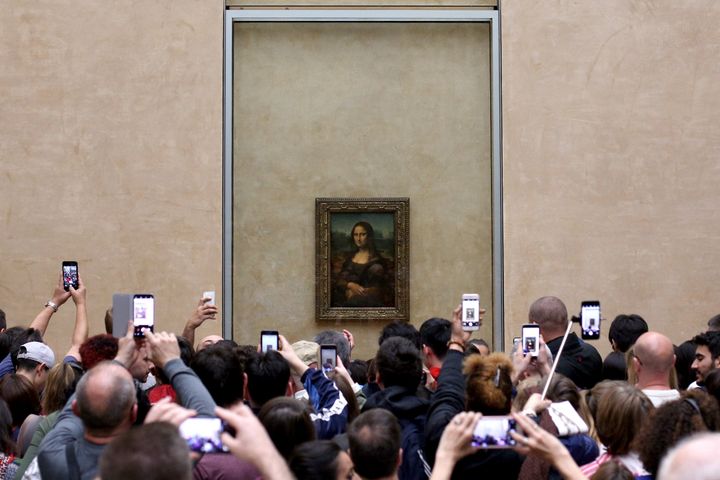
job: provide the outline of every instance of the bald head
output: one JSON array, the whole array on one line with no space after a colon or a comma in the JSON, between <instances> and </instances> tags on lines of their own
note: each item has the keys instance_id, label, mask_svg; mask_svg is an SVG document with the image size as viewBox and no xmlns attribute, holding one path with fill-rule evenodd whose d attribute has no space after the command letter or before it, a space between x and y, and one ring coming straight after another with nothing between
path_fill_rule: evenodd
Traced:
<instances>
[{"instance_id":1,"label":"bald head","mask_svg":"<svg viewBox=\"0 0 720 480\"><path fill-rule=\"evenodd\" d=\"M559 298L551 296L544 296L533 302L529 310L529 321L539 325L546 342L564 334L567 327L568 319L567 309L564 304Z\"/></svg>"},{"instance_id":2,"label":"bald head","mask_svg":"<svg viewBox=\"0 0 720 480\"><path fill-rule=\"evenodd\" d=\"M657 478L659 480L684 480L690 478L694 480L716 480L720 471L720 456L716 455L720 447L720 433L701 433L686 439L670 450L661 463Z\"/></svg>"},{"instance_id":3,"label":"bald head","mask_svg":"<svg viewBox=\"0 0 720 480\"><path fill-rule=\"evenodd\" d=\"M126 368L114 362L104 361L92 368L83 376L78 384L75 408L75 412L82 420L87 432L93 435L102 436L110 436L128 429L134 420L136 400L136 393L132 377Z\"/></svg>"},{"instance_id":4,"label":"bald head","mask_svg":"<svg viewBox=\"0 0 720 480\"><path fill-rule=\"evenodd\" d=\"M655 332L646 332L638 338L633 349L635 355L641 363L642 368L654 373L668 375L670 371L674 366L675 358L673 345L670 339L661 333Z\"/></svg>"}]
</instances>

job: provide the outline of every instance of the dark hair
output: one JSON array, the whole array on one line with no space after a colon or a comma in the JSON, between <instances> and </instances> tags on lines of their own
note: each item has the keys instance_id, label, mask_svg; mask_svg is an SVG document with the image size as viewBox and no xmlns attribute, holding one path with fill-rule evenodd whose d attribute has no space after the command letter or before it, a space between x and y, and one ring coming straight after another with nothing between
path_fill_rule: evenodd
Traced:
<instances>
[{"instance_id":1,"label":"dark hair","mask_svg":"<svg viewBox=\"0 0 720 480\"><path fill-rule=\"evenodd\" d=\"M377 408L363 413L352 422L348 430L348 436L351 457L355 466L355 470L362 478L371 480L389 476L395 472L398 466L398 458L401 445L401 429L398 421L395 416L386 410Z\"/></svg>"},{"instance_id":2,"label":"dark hair","mask_svg":"<svg viewBox=\"0 0 720 480\"><path fill-rule=\"evenodd\" d=\"M11 412L5 400L0 397L0 448L2 453L9 454L16 453L16 444L12 436L13 421Z\"/></svg>"},{"instance_id":3,"label":"dark hair","mask_svg":"<svg viewBox=\"0 0 720 480\"><path fill-rule=\"evenodd\" d=\"M482 339L472 339L467 342L465 351L465 355L474 354L479 354L480 352L479 347L482 346L486 347L490 353L492 353L490 347L486 341Z\"/></svg>"},{"instance_id":4,"label":"dark hair","mask_svg":"<svg viewBox=\"0 0 720 480\"><path fill-rule=\"evenodd\" d=\"M235 352L239 359L244 371L245 370L245 366L248 361L254 357L258 355L257 346L251 345L239 345L235 348Z\"/></svg>"},{"instance_id":5,"label":"dark hair","mask_svg":"<svg viewBox=\"0 0 720 480\"><path fill-rule=\"evenodd\" d=\"M709 319L707 323L707 326L710 331L720 331L720 314L718 314Z\"/></svg>"},{"instance_id":6,"label":"dark hair","mask_svg":"<svg viewBox=\"0 0 720 480\"><path fill-rule=\"evenodd\" d=\"M317 440L303 443L296 447L289 462L289 466L297 480L316 480L333 479L337 477L338 457L342 451L340 447L334 442L329 440Z\"/></svg>"},{"instance_id":7,"label":"dark hair","mask_svg":"<svg viewBox=\"0 0 720 480\"><path fill-rule=\"evenodd\" d=\"M391 337L384 342L380 347L376 355L376 366L382 382L385 387L394 386L401 386L414 391L416 390L420 383L422 372L422 361L420 352L410 341L405 338L399 337Z\"/></svg>"},{"instance_id":8,"label":"dark hair","mask_svg":"<svg viewBox=\"0 0 720 480\"><path fill-rule=\"evenodd\" d=\"M14 366L16 365L17 359L17 353L20 347L24 344L33 341L42 342L42 335L40 331L33 328L17 327L11 327L0 334L0 339L3 339L0 343L0 353L3 359L9 353Z\"/></svg>"},{"instance_id":9,"label":"dark hair","mask_svg":"<svg viewBox=\"0 0 720 480\"><path fill-rule=\"evenodd\" d=\"M644 467L647 471L656 476L662 459L668 451L682 439L695 433L709 430L716 431L720 428L720 411L717 403L714 398L699 390L687 391L679 400L667 402L657 408L637 437L635 444Z\"/></svg>"},{"instance_id":10,"label":"dark hair","mask_svg":"<svg viewBox=\"0 0 720 480\"><path fill-rule=\"evenodd\" d=\"M9 374L0 379L0 397L6 401L12 417L12 423L13 427L17 427L21 426L26 417L31 414L39 414L41 410L40 399L37 391L30 380L18 374Z\"/></svg>"},{"instance_id":11,"label":"dark hair","mask_svg":"<svg viewBox=\"0 0 720 480\"><path fill-rule=\"evenodd\" d=\"M625 357L625 353L621 353L620 351L615 351L609 353L602 363L602 378L605 380L627 380L628 377L627 372L627 366Z\"/></svg>"},{"instance_id":12,"label":"dark hair","mask_svg":"<svg viewBox=\"0 0 720 480\"><path fill-rule=\"evenodd\" d=\"M0 310L0 329L6 329L7 325L6 320L6 316L5 312L1 309Z\"/></svg>"},{"instance_id":13,"label":"dark hair","mask_svg":"<svg viewBox=\"0 0 720 480\"><path fill-rule=\"evenodd\" d=\"M75 390L78 382L82 375L82 371L77 368L73 367L70 363L60 362L53 367L49 372L43 393L43 397L41 401L43 414L47 415L56 411L61 410Z\"/></svg>"},{"instance_id":14,"label":"dark hair","mask_svg":"<svg viewBox=\"0 0 720 480\"><path fill-rule=\"evenodd\" d=\"M378 345L382 345L385 340L392 337L403 337L408 339L415 345L418 350L421 350L422 344L420 333L411 323L398 320L396 320L384 326L378 339Z\"/></svg>"},{"instance_id":15,"label":"dark hair","mask_svg":"<svg viewBox=\"0 0 720 480\"><path fill-rule=\"evenodd\" d=\"M619 314L612 322L608 331L608 339L614 342L617 350L624 353L635 343L638 337L649 330L646 321L640 315L634 314Z\"/></svg>"},{"instance_id":16,"label":"dark hair","mask_svg":"<svg viewBox=\"0 0 720 480\"><path fill-rule=\"evenodd\" d=\"M691 341L697 346L706 346L710 352L711 358L713 362L720 356L720 332L706 332L695 336Z\"/></svg>"},{"instance_id":17,"label":"dark hair","mask_svg":"<svg viewBox=\"0 0 720 480\"><path fill-rule=\"evenodd\" d=\"M350 364L346 367L353 381L361 385L364 385L368 383L368 362L361 360L352 360Z\"/></svg>"},{"instance_id":18,"label":"dark hair","mask_svg":"<svg viewBox=\"0 0 720 480\"><path fill-rule=\"evenodd\" d=\"M431 318L422 323L419 331L422 343L426 346L430 347L436 356L442 360L445 356L448 350L448 343L451 337L451 322L445 319L439 318Z\"/></svg>"},{"instance_id":19,"label":"dark hair","mask_svg":"<svg viewBox=\"0 0 720 480\"><path fill-rule=\"evenodd\" d=\"M634 476L632 472L619 461L613 459L600 465L597 471L589 478L592 480L634 480Z\"/></svg>"},{"instance_id":20,"label":"dark hair","mask_svg":"<svg viewBox=\"0 0 720 480\"><path fill-rule=\"evenodd\" d=\"M278 451L287 462L296 446L315 439L316 431L308 411L307 406L297 399L288 397L277 397L266 402L260 411L258 417Z\"/></svg>"},{"instance_id":21,"label":"dark hair","mask_svg":"<svg viewBox=\"0 0 720 480\"><path fill-rule=\"evenodd\" d=\"M704 384L708 394L716 399L720 405L720 369L715 369L710 372L704 379Z\"/></svg>"},{"instance_id":22,"label":"dark hair","mask_svg":"<svg viewBox=\"0 0 720 480\"><path fill-rule=\"evenodd\" d=\"M243 370L239 358L233 348L218 342L203 349L197 353L192 361L191 366L216 403L222 407L228 407L243 399L244 385Z\"/></svg>"},{"instance_id":23,"label":"dark hair","mask_svg":"<svg viewBox=\"0 0 720 480\"><path fill-rule=\"evenodd\" d=\"M695 358L696 346L691 340L687 340L678 346L674 347L674 352L676 357L675 368L678 380L678 387L680 390L684 390L695 380L695 376L691 368L691 366Z\"/></svg>"},{"instance_id":24,"label":"dark hair","mask_svg":"<svg viewBox=\"0 0 720 480\"><path fill-rule=\"evenodd\" d=\"M87 371L102 361L114 359L118 351L118 339L109 334L99 334L90 337L82 343L79 349L80 356L83 368Z\"/></svg>"},{"instance_id":25,"label":"dark hair","mask_svg":"<svg viewBox=\"0 0 720 480\"><path fill-rule=\"evenodd\" d=\"M103 361L84 374L78 383L76 390L76 396L78 415L81 418L86 431L90 431L94 434L106 435L110 433L127 418L132 408L137 403L135 387L130 378L121 378L118 369L122 369L128 376L129 374L125 368L115 363L108 361ZM95 381L96 376L113 378L111 391L106 392L107 401L102 402L92 396L88 390L88 383Z\"/></svg>"},{"instance_id":26,"label":"dark hair","mask_svg":"<svg viewBox=\"0 0 720 480\"><path fill-rule=\"evenodd\" d=\"M317 334L314 338L314 342L320 345L335 345L337 349L337 353L345 367L350 363L351 350L349 342L342 332L330 330L325 330Z\"/></svg>"},{"instance_id":27,"label":"dark hair","mask_svg":"<svg viewBox=\"0 0 720 480\"><path fill-rule=\"evenodd\" d=\"M360 221L355 224L352 228L350 232L350 244L353 248L357 248L354 241L354 232L357 227L360 226L364 228L367 234L367 248L373 255L376 251L374 240L374 229L369 223L364 221Z\"/></svg>"},{"instance_id":28,"label":"dark hair","mask_svg":"<svg viewBox=\"0 0 720 480\"><path fill-rule=\"evenodd\" d=\"M290 368L287 362L281 354L276 351L269 351L257 355L248 361L246 365L247 383L247 389L252 401L256 406L261 406L271 399L277 397L285 395L288 382L290 378Z\"/></svg>"},{"instance_id":29,"label":"dark hair","mask_svg":"<svg viewBox=\"0 0 720 480\"><path fill-rule=\"evenodd\" d=\"M170 423L162 422L153 422L132 429L116 437L104 450L99 460L99 475L104 480L122 480L134 478L148 480L192 480L192 467L187 444L179 434L177 428Z\"/></svg>"},{"instance_id":30,"label":"dark hair","mask_svg":"<svg viewBox=\"0 0 720 480\"><path fill-rule=\"evenodd\" d=\"M473 355L466 358L464 364L464 373L466 377L466 408L470 411L480 412L484 415L506 415L510 413L512 398L512 384L511 377L513 366L508 356L502 353L497 352L485 357L477 355Z\"/></svg>"}]
</instances>

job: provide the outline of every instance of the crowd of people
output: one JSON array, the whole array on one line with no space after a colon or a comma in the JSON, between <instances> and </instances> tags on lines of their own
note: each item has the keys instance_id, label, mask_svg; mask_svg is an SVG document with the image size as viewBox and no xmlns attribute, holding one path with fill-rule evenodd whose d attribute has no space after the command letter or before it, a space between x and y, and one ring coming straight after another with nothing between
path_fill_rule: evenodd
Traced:
<instances>
[{"instance_id":1,"label":"crowd of people","mask_svg":"<svg viewBox=\"0 0 720 480\"><path fill-rule=\"evenodd\" d=\"M0 309L0 479L171 479L365 479L438 480L466 478L509 479L720 479L720 465L712 453L720 444L720 315L709 320L707 330L676 346L637 314L616 316L607 333L613 351L604 360L591 344L567 332L570 319L564 303L556 297L542 297L531 304L527 320L540 328L538 354L532 356L517 342L510 354L492 352L488 344L463 330L459 306L448 319L430 318L417 329L411 323L395 321L382 327L373 359L353 359L354 337L350 331L323 331L311 339L288 339L279 334L277 350L264 351L256 345L241 345L216 335L196 340L195 330L219 312L209 298L200 299L180 336L157 328L136 339L131 321L125 337L112 336L112 311L106 317L107 333L90 336L86 308L86 286L80 277L78 287L65 290L60 280L47 303L30 325L8 325ZM54 313L72 300L76 312L70 350L60 360L42 338ZM319 345L334 345L337 351L336 367L324 372L319 361Z\"/></svg>"}]
</instances>

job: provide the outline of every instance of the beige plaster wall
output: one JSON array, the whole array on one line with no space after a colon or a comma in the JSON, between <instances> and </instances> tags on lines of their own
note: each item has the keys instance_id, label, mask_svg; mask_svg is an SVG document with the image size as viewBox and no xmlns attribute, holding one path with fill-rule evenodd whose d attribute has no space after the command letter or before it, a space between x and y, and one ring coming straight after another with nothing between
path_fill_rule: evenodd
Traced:
<instances>
[{"instance_id":1,"label":"beige plaster wall","mask_svg":"<svg viewBox=\"0 0 720 480\"><path fill-rule=\"evenodd\" d=\"M204 289L221 290L222 2L180 0L171 2L120 1L115 3L55 1L8 1L0 11L0 233L0 307L7 312L9 324L28 324L50 296L63 260L77 260L87 287L92 334L101 332L104 312L111 304L112 292L154 292L159 328L179 331ZM67 352L74 314L70 303L54 316L46 337L59 356ZM220 323L202 328L198 335L220 331Z\"/></svg>"},{"instance_id":2,"label":"beige plaster wall","mask_svg":"<svg viewBox=\"0 0 720 480\"><path fill-rule=\"evenodd\" d=\"M357 358L368 358L375 354L378 334L385 322L315 323L314 291L315 261L314 201L316 197L410 197L410 317L416 327L432 316L448 317L464 292L480 292L483 304L491 312L491 249L489 85L489 26L481 24L300 24L278 23L273 24L242 24L236 28L234 142L235 196L234 257L235 261L234 332L239 342L257 342L260 329L279 328L291 341L311 338L319 330L349 328L357 337ZM491 339L489 314L481 335Z\"/></svg>"},{"instance_id":3,"label":"beige plaster wall","mask_svg":"<svg viewBox=\"0 0 720 480\"><path fill-rule=\"evenodd\" d=\"M525 320L530 302L544 294L559 295L576 312L582 299L601 299L604 317L610 320L619 313L638 312L655 328L679 343L703 328L708 318L720 310L717 296L720 226L716 195L720 171L720 81L720 4L712 0L670 1L617 0L590 2L508 0L502 1L505 252L505 283L507 342ZM607 352L606 327L600 345Z\"/></svg>"}]
</instances>

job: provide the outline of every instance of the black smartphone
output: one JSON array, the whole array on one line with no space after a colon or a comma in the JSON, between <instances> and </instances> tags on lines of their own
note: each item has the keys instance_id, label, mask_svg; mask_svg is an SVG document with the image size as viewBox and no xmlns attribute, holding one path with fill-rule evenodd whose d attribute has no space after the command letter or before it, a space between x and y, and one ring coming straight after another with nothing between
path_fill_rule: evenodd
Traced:
<instances>
[{"instance_id":1,"label":"black smartphone","mask_svg":"<svg viewBox=\"0 0 720 480\"><path fill-rule=\"evenodd\" d=\"M524 353L529 355L532 357L537 357L539 352L540 329L538 324L526 324L522 326L521 343Z\"/></svg>"},{"instance_id":2,"label":"black smartphone","mask_svg":"<svg viewBox=\"0 0 720 480\"><path fill-rule=\"evenodd\" d=\"M509 433L516 432L516 422L511 416L483 416L474 427L471 445L483 449L507 449L515 446L516 442Z\"/></svg>"},{"instance_id":3,"label":"black smartphone","mask_svg":"<svg viewBox=\"0 0 720 480\"><path fill-rule=\"evenodd\" d=\"M596 300L591 301L583 301L581 304L581 335L582 339L591 340L596 340L600 338L600 325L601 321L600 308L600 302Z\"/></svg>"},{"instance_id":4,"label":"black smartphone","mask_svg":"<svg viewBox=\"0 0 720 480\"><path fill-rule=\"evenodd\" d=\"M266 352L272 350L279 350L279 336L278 331L261 331L261 337L260 342L261 348L261 352Z\"/></svg>"},{"instance_id":5,"label":"black smartphone","mask_svg":"<svg viewBox=\"0 0 720 480\"><path fill-rule=\"evenodd\" d=\"M186 442L191 451L201 453L209 453L226 452L229 450L223 444L221 440L221 435L225 428L223 422L218 418L201 418L193 417L182 422L179 427L180 435Z\"/></svg>"},{"instance_id":6,"label":"black smartphone","mask_svg":"<svg viewBox=\"0 0 720 480\"><path fill-rule=\"evenodd\" d=\"M154 333L154 296L151 294L135 294L133 297L133 315L134 337L139 338L144 338L146 329Z\"/></svg>"},{"instance_id":7,"label":"black smartphone","mask_svg":"<svg viewBox=\"0 0 720 480\"><path fill-rule=\"evenodd\" d=\"M62 261L62 268L63 286L65 291L69 291L70 285L75 289L79 289L78 268L78 263L75 261Z\"/></svg>"},{"instance_id":8,"label":"black smartphone","mask_svg":"<svg viewBox=\"0 0 720 480\"><path fill-rule=\"evenodd\" d=\"M327 373L333 371L337 364L336 360L337 356L337 347L334 345L320 345L320 359L323 372Z\"/></svg>"}]
</instances>

